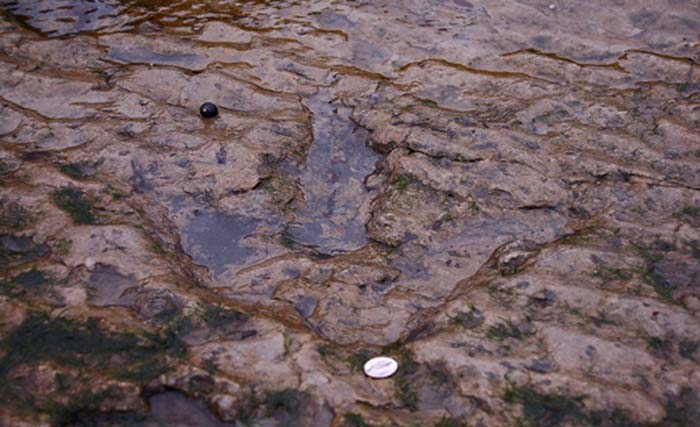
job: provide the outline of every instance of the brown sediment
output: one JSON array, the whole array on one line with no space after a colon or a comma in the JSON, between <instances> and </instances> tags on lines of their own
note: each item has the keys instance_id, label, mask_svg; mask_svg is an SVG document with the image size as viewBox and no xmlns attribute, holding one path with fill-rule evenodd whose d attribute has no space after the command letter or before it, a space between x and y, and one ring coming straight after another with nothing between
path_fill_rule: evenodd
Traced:
<instances>
[{"instance_id":1,"label":"brown sediment","mask_svg":"<svg viewBox=\"0 0 700 427\"><path fill-rule=\"evenodd\" d=\"M0 2L0 251L0 425L25 426L211 425L328 426L499 426L622 425L652 427L691 425L697 417L700 352L700 128L697 8L673 1L566 4L473 1L339 2L119 1ZM390 380L372 381L361 374L362 363L379 354L396 358L400 369ZM201 120L197 108L208 100L221 111L216 120Z\"/></svg>"}]
</instances>

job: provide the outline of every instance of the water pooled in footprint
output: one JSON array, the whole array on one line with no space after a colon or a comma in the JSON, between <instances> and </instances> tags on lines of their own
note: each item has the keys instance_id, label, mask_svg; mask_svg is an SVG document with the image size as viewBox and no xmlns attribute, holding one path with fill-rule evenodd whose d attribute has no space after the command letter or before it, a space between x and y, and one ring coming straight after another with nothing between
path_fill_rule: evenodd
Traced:
<instances>
[{"instance_id":1,"label":"water pooled in footprint","mask_svg":"<svg viewBox=\"0 0 700 427\"><path fill-rule=\"evenodd\" d=\"M621 425L692 425L700 391L692 380L700 355L700 271L700 141L697 134L700 97L697 2L676 0L560 3L519 1L413 0L409 2L205 0L0 0L0 271L0 388L3 425L223 427L213 414L237 426L434 425L507 425L516 418L531 426L546 418L564 425L588 425L613 418ZM206 101L217 103L220 113L209 121L199 108ZM363 362L385 353L399 363L370 363L363 377ZM82 217L62 196L67 190L86 212ZM554 400L571 411L539 407ZM533 377L533 384L509 381Z\"/></svg>"},{"instance_id":2,"label":"water pooled in footprint","mask_svg":"<svg viewBox=\"0 0 700 427\"><path fill-rule=\"evenodd\" d=\"M183 245L186 252L191 255L196 263L207 267L217 277L229 270L249 265L264 260L271 252L266 243L276 228L276 219L273 217L265 219L252 217L234 213L230 214L209 210L204 211L196 211L183 231L184 240ZM267 232L262 232L267 228L271 230Z\"/></svg>"},{"instance_id":3,"label":"water pooled in footprint","mask_svg":"<svg viewBox=\"0 0 700 427\"><path fill-rule=\"evenodd\" d=\"M88 292L89 298L88 302L93 305L103 307L120 305L124 306L128 306L133 298L133 296L129 296L127 291L131 288L135 287L138 283L134 277L121 274L118 270L110 266L98 265L89 277L89 281Z\"/></svg>"},{"instance_id":4,"label":"water pooled in footprint","mask_svg":"<svg viewBox=\"0 0 700 427\"><path fill-rule=\"evenodd\" d=\"M359 249L367 243L365 228L367 205L371 200L372 194L364 185L364 178L373 172L376 162L381 156L366 145L368 132L355 124L350 120L351 109L336 103L329 102L330 94L323 91L314 97L306 99L304 103L312 113L313 135L314 140L307 157L305 168L301 173L300 180L304 193L304 203L295 213L295 222L289 225L287 230L295 241L305 245L312 246L322 253L331 254Z\"/></svg>"}]
</instances>

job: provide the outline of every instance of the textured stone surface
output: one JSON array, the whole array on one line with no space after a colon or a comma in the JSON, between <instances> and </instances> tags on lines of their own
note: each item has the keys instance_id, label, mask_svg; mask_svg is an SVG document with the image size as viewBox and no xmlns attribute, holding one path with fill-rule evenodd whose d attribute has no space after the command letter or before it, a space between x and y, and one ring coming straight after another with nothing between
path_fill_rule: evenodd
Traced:
<instances>
[{"instance_id":1,"label":"textured stone surface","mask_svg":"<svg viewBox=\"0 0 700 427\"><path fill-rule=\"evenodd\" d=\"M695 425L700 405L700 127L700 9L694 1L543 2L445 0L306 2L55 0L0 2L0 230L0 426L252 425L259 426L605 426L679 427ZM363 362L378 354L396 358L400 369L391 379L375 381L362 375ZM203 121L197 109L205 100L218 104L218 118Z\"/></svg>"}]
</instances>

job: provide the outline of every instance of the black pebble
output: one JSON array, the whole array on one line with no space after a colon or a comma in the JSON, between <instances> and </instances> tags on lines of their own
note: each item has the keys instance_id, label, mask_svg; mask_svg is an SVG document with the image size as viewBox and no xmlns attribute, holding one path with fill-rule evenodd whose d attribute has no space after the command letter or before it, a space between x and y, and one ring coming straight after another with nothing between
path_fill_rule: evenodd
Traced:
<instances>
[{"instance_id":1,"label":"black pebble","mask_svg":"<svg viewBox=\"0 0 700 427\"><path fill-rule=\"evenodd\" d=\"M209 102L204 102L200 107L200 115L204 118L213 118L217 116L218 114L218 110L217 106L213 103Z\"/></svg>"}]
</instances>

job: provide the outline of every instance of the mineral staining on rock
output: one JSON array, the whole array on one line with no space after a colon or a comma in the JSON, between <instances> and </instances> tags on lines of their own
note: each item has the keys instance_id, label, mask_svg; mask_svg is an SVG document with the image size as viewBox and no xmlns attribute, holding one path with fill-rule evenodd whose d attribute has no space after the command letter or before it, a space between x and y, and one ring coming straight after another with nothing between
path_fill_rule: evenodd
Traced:
<instances>
[{"instance_id":1,"label":"mineral staining on rock","mask_svg":"<svg viewBox=\"0 0 700 427\"><path fill-rule=\"evenodd\" d=\"M0 2L0 304L0 424L23 426L189 425L342 426L490 426L579 425L664 427L690 426L698 419L700 372L700 149L699 10L688 1L570 3L454 0L394 2L66 1ZM363 374L364 363L379 353L399 362L393 377L375 382ZM226 110L214 120L203 120L196 108L206 100Z\"/></svg>"}]
</instances>

